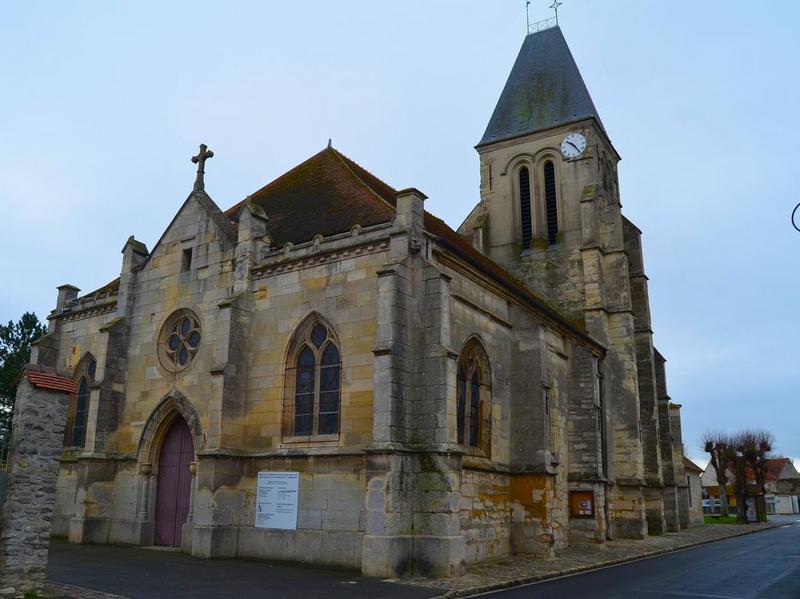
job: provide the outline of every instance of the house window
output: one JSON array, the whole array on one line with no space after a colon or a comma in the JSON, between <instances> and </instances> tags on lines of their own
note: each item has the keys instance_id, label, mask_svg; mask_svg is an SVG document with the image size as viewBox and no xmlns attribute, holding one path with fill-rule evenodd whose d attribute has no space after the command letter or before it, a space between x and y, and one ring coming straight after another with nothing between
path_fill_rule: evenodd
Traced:
<instances>
[{"instance_id":1,"label":"house window","mask_svg":"<svg viewBox=\"0 0 800 599\"><path fill-rule=\"evenodd\" d=\"M292 437L308 437L338 435L340 426L341 361L339 348L331 327L315 318L304 323L296 332L290 353L290 361L287 367L287 400L284 429L284 435Z\"/></svg>"},{"instance_id":2,"label":"house window","mask_svg":"<svg viewBox=\"0 0 800 599\"><path fill-rule=\"evenodd\" d=\"M557 196L556 186L555 169L553 162L548 160L544 165L544 180L545 204L548 244L552 245L556 243L558 231Z\"/></svg>"},{"instance_id":3,"label":"house window","mask_svg":"<svg viewBox=\"0 0 800 599\"><path fill-rule=\"evenodd\" d=\"M519 190L521 223L522 249L529 249L531 245L532 235L531 191L530 182L530 174L527 167L522 167L519 171Z\"/></svg>"},{"instance_id":4,"label":"house window","mask_svg":"<svg viewBox=\"0 0 800 599\"><path fill-rule=\"evenodd\" d=\"M491 397L489 363L484 348L474 337L466 345L459 359L457 381L457 442L474 450L478 450L488 457L490 452L491 436Z\"/></svg>"}]
</instances>

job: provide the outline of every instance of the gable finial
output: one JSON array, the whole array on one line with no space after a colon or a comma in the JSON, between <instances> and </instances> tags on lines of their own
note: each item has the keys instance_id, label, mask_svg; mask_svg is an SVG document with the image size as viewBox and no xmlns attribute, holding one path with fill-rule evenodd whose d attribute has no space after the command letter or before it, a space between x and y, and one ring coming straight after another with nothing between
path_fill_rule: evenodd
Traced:
<instances>
[{"instance_id":1,"label":"gable finial","mask_svg":"<svg viewBox=\"0 0 800 599\"><path fill-rule=\"evenodd\" d=\"M329 138L328 141L327 147L330 148L332 147L332 138Z\"/></svg>"},{"instance_id":2,"label":"gable finial","mask_svg":"<svg viewBox=\"0 0 800 599\"><path fill-rule=\"evenodd\" d=\"M558 24L558 8L564 3L558 0L554 0L552 5L549 7L554 10L555 16L555 20L557 26Z\"/></svg>"},{"instance_id":3,"label":"gable finial","mask_svg":"<svg viewBox=\"0 0 800 599\"><path fill-rule=\"evenodd\" d=\"M192 163L198 164L197 174L193 189L196 191L204 191L204 172L205 161L214 156L214 151L208 150L206 144L200 144L200 149L199 153L191 158Z\"/></svg>"}]
</instances>

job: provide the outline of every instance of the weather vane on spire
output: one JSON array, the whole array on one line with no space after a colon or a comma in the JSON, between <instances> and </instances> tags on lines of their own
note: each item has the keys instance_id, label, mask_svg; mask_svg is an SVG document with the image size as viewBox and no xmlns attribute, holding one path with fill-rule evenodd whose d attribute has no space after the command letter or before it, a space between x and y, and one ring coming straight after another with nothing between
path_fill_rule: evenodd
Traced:
<instances>
[{"instance_id":1,"label":"weather vane on spire","mask_svg":"<svg viewBox=\"0 0 800 599\"><path fill-rule=\"evenodd\" d=\"M558 0L554 0L552 5L549 7L554 10L555 14L556 25L558 25L558 8L564 3Z\"/></svg>"},{"instance_id":2,"label":"weather vane on spire","mask_svg":"<svg viewBox=\"0 0 800 599\"><path fill-rule=\"evenodd\" d=\"M531 0L526 0L525 4L526 10L527 31L528 35L559 26L558 25L558 9L564 2L561 0L554 0L550 7L555 13L554 17L531 23L529 7L532 3Z\"/></svg>"},{"instance_id":3,"label":"weather vane on spire","mask_svg":"<svg viewBox=\"0 0 800 599\"><path fill-rule=\"evenodd\" d=\"M526 24L527 26L526 33L530 33L530 28L529 7L531 3L531 0L526 0Z\"/></svg>"}]
</instances>

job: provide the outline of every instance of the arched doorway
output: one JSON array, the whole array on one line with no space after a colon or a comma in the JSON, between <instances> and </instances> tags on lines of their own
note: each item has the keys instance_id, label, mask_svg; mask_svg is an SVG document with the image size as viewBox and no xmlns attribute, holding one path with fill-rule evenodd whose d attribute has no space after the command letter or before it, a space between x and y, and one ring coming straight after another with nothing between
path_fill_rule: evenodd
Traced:
<instances>
[{"instance_id":1,"label":"arched doorway","mask_svg":"<svg viewBox=\"0 0 800 599\"><path fill-rule=\"evenodd\" d=\"M194 450L192 436L188 426L182 417L176 417L163 440L159 457L157 476L155 522L155 544L166 546L181 546L182 528L186 522L189 510L192 478L190 466L194 458Z\"/></svg>"}]
</instances>

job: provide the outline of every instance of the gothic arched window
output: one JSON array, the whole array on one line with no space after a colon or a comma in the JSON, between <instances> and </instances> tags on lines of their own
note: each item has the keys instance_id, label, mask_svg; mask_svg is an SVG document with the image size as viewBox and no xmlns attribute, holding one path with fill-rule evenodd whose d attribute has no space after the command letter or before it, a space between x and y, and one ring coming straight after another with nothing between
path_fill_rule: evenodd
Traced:
<instances>
[{"instance_id":1,"label":"gothic arched window","mask_svg":"<svg viewBox=\"0 0 800 599\"><path fill-rule=\"evenodd\" d=\"M293 437L307 437L333 435L339 434L340 424L341 360L337 342L330 326L313 317L300 326L290 347L289 360L287 367L287 398L284 422L284 434Z\"/></svg>"},{"instance_id":2,"label":"gothic arched window","mask_svg":"<svg viewBox=\"0 0 800 599\"><path fill-rule=\"evenodd\" d=\"M529 249L531 244L532 236L532 222L531 197L530 174L528 168L523 166L519 171L519 189L521 225L522 249Z\"/></svg>"},{"instance_id":3,"label":"gothic arched window","mask_svg":"<svg viewBox=\"0 0 800 599\"><path fill-rule=\"evenodd\" d=\"M457 443L480 450L488 457L490 453L491 439L491 415L492 407L489 362L483 347L477 339L473 338L464 347L458 361L457 388Z\"/></svg>"},{"instance_id":4,"label":"gothic arched window","mask_svg":"<svg viewBox=\"0 0 800 599\"><path fill-rule=\"evenodd\" d=\"M76 381L76 392L71 401L71 407L66 424L64 446L84 449L86 441L86 431L88 420L91 387L96 371L96 360L88 353L80 362L75 371Z\"/></svg>"},{"instance_id":5,"label":"gothic arched window","mask_svg":"<svg viewBox=\"0 0 800 599\"><path fill-rule=\"evenodd\" d=\"M89 385L86 377L81 377L77 390L74 422L72 430L72 445L76 447L84 447L85 443L85 435L88 416L89 392Z\"/></svg>"},{"instance_id":6,"label":"gothic arched window","mask_svg":"<svg viewBox=\"0 0 800 599\"><path fill-rule=\"evenodd\" d=\"M544 184L545 206L548 244L552 245L556 243L558 231L557 196L555 171L555 167L553 162L549 160L544 163Z\"/></svg>"}]
</instances>

